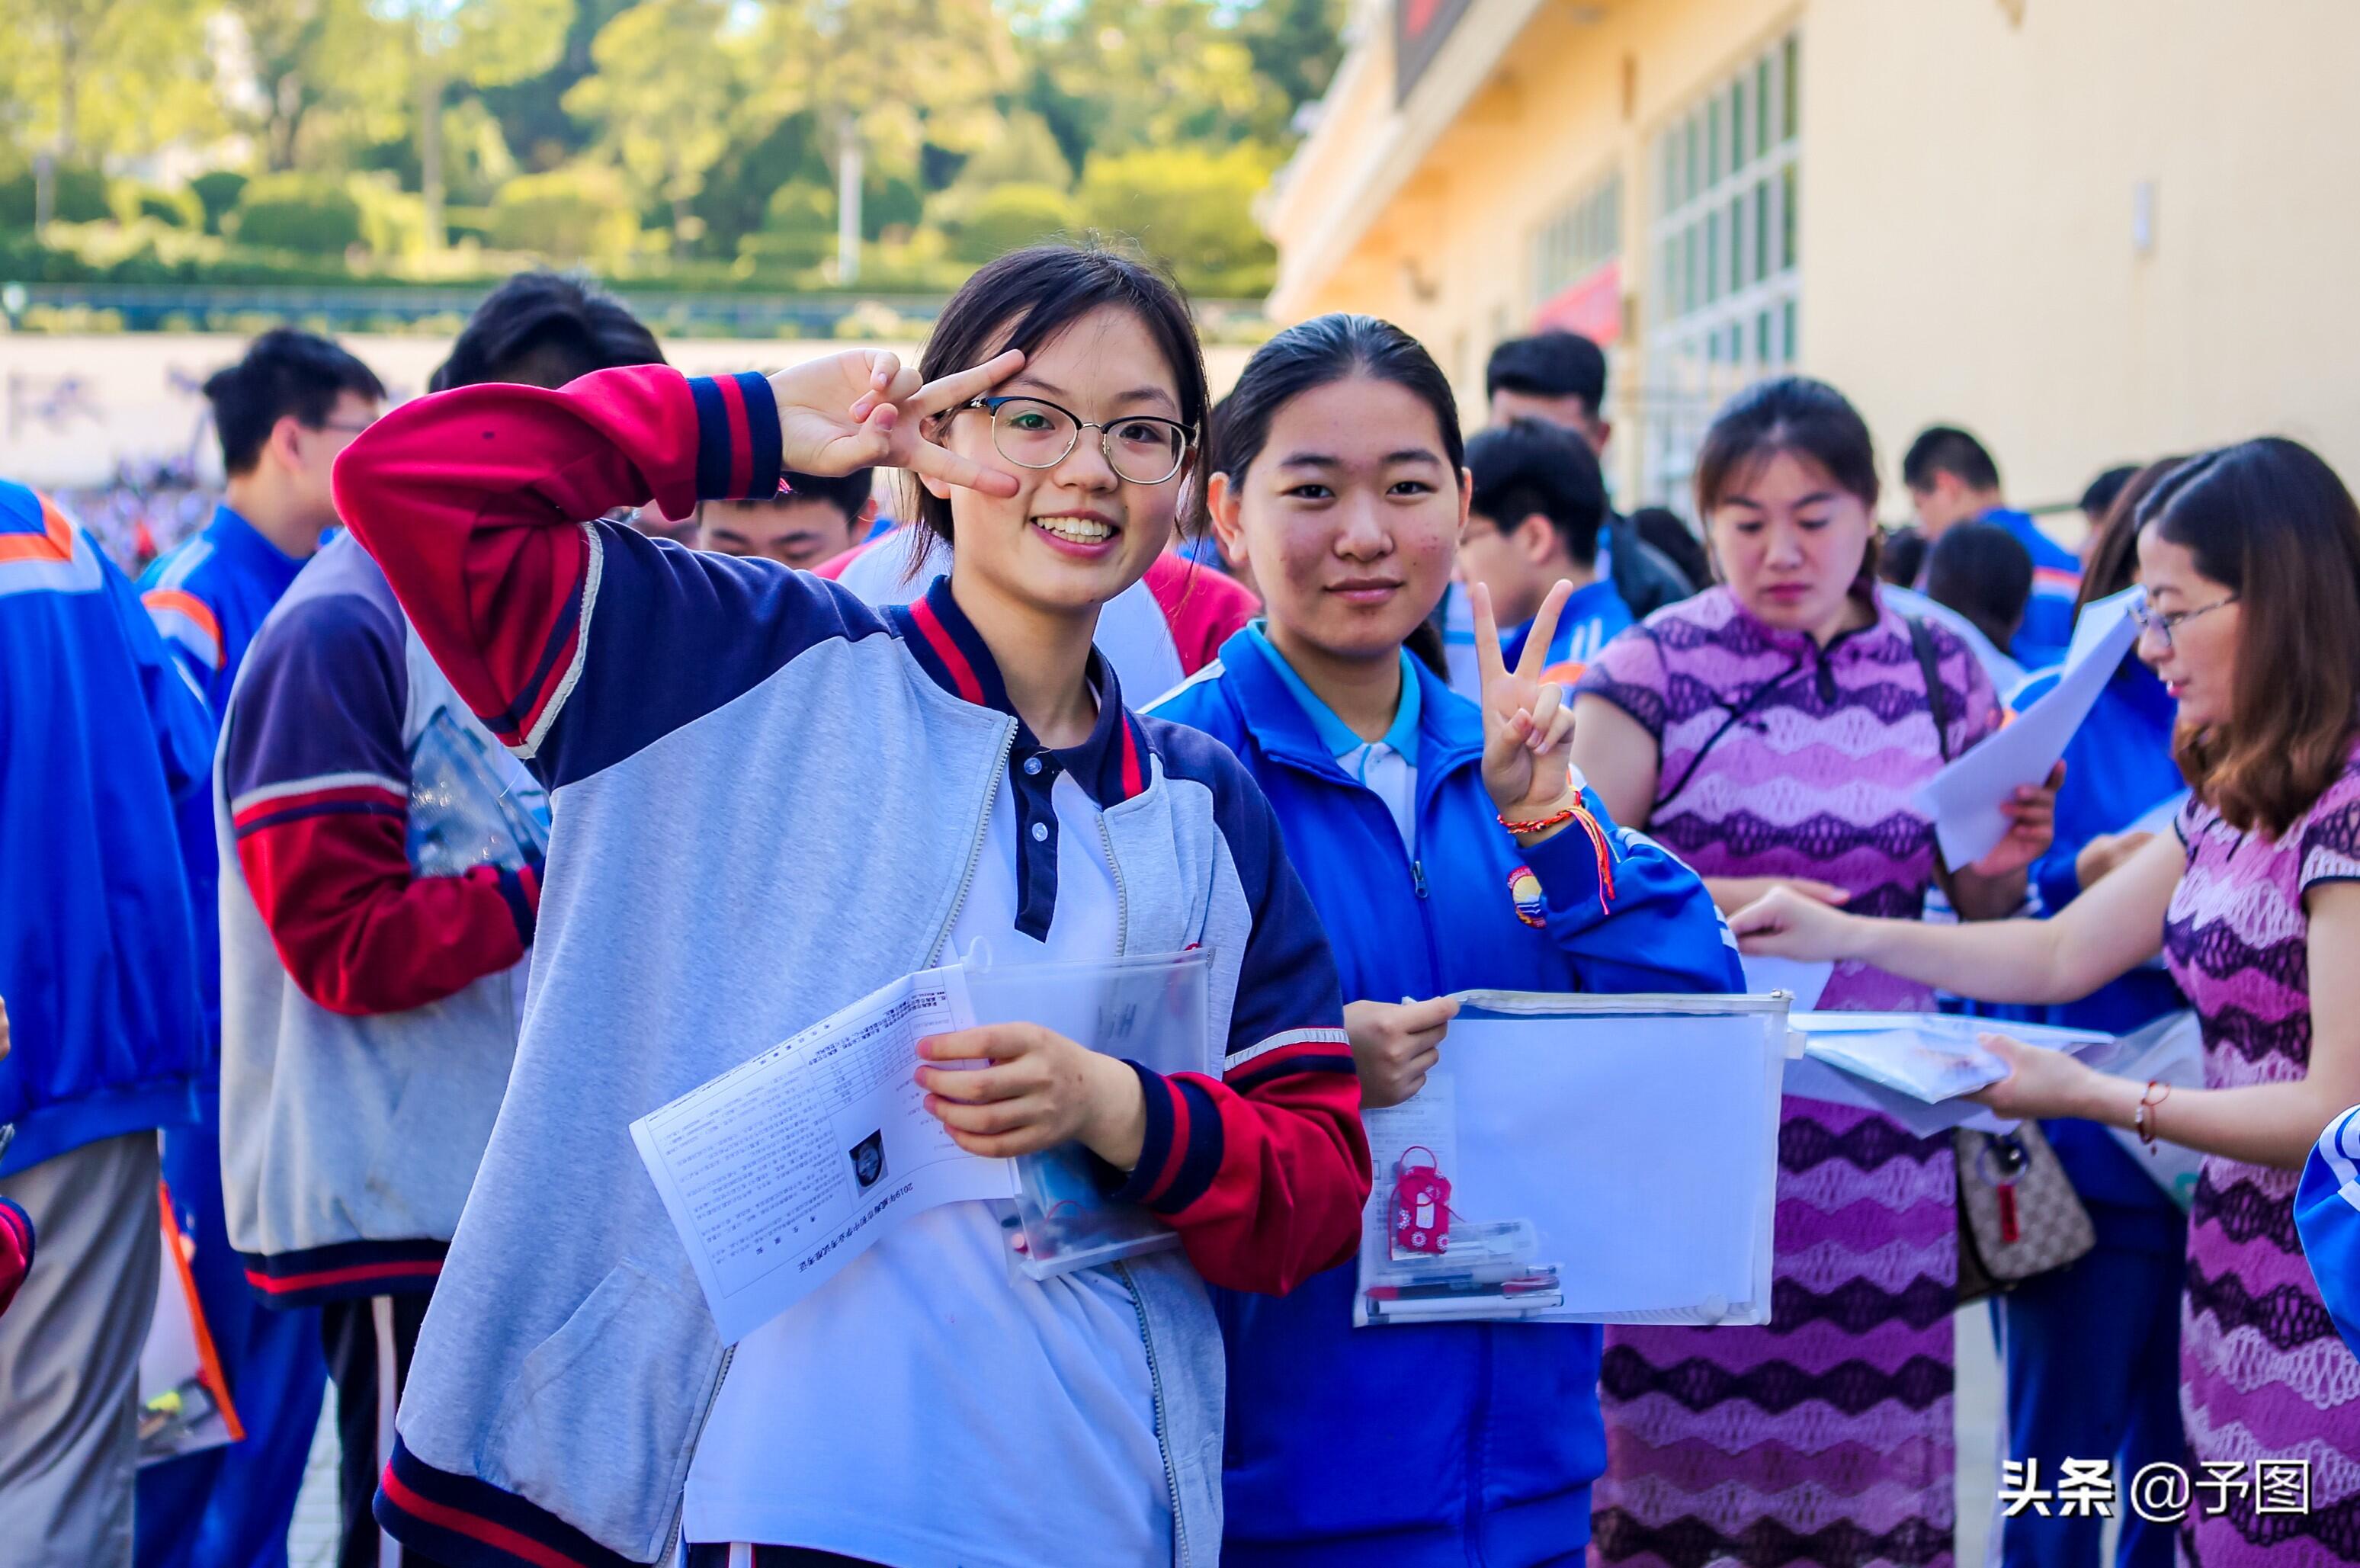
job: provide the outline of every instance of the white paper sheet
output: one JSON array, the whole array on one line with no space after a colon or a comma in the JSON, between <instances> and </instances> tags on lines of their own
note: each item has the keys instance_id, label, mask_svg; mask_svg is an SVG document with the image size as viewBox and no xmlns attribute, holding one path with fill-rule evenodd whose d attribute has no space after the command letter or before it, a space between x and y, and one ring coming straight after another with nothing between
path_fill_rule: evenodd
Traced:
<instances>
[{"instance_id":1,"label":"white paper sheet","mask_svg":"<svg viewBox=\"0 0 2360 1568\"><path fill-rule=\"evenodd\" d=\"M1415 1143L1433 1149L1452 1185L1453 1226L1529 1223L1535 1244L1519 1266L1556 1269L1561 1301L1534 1310L1498 1301L1480 1315L1547 1322L1767 1322L1783 1015L1755 1012L1711 1016L1615 1015L1460 1018L1451 1028L1427 1093L1401 1107L1367 1114L1377 1183L1364 1240L1364 1259L1386 1256L1385 1208L1402 1149ZM1445 1079L1448 1099L1429 1098ZM1368 1323L1363 1292L1355 1322Z\"/></svg>"},{"instance_id":2,"label":"white paper sheet","mask_svg":"<svg viewBox=\"0 0 2360 1568\"><path fill-rule=\"evenodd\" d=\"M1921 785L1916 796L1920 805L1934 820L1945 863L1954 868L1969 866L1996 848L2011 825L2001 809L2017 788L2044 781L2138 635L2128 609L2141 591L2135 588L2087 605L2076 625L2073 646L2057 686L2004 727L1983 740Z\"/></svg>"},{"instance_id":3,"label":"white paper sheet","mask_svg":"<svg viewBox=\"0 0 2360 1568\"><path fill-rule=\"evenodd\" d=\"M920 1038L974 1024L961 969L927 970L898 980L630 1125L632 1137L690 1257L724 1341L734 1343L813 1290L912 1214L946 1202L1011 1196L1011 1162L966 1154L923 1106L923 1094L913 1080Z\"/></svg>"},{"instance_id":4,"label":"white paper sheet","mask_svg":"<svg viewBox=\"0 0 2360 1568\"><path fill-rule=\"evenodd\" d=\"M1767 955L1746 955L1741 958L1746 993L1760 996L1776 990L1786 990L1792 996L1791 1007L1797 1013L1816 1008L1832 975L1833 963L1803 961Z\"/></svg>"},{"instance_id":5,"label":"white paper sheet","mask_svg":"<svg viewBox=\"0 0 2360 1568\"><path fill-rule=\"evenodd\" d=\"M1859 1074L1824 1044L1842 1040L1855 1051L1878 1050L1878 1040L1896 1039L1896 1031L1919 1031L1921 1047L1971 1049L1978 1033L2002 1033L2035 1045L2088 1054L2108 1048L2113 1038L2101 1032L2071 1030L1954 1015L1860 1012L1819 1012L1792 1015L1789 1027L1806 1036L1805 1056L1786 1062L1784 1092L1788 1095L1874 1110L1922 1137L1930 1137L1961 1127L1988 1131L2005 1131L2017 1124L1969 1099L1954 1098L1931 1103Z\"/></svg>"},{"instance_id":6,"label":"white paper sheet","mask_svg":"<svg viewBox=\"0 0 2360 1568\"><path fill-rule=\"evenodd\" d=\"M2151 1081L2184 1087L2203 1087L2204 1078L2201 1024L2193 1011L2185 1009L2167 1015L2118 1040L2112 1047L2086 1057L2092 1065L2111 1075L2141 1085ZM2191 1208L2203 1158L2198 1151L2160 1140L2152 1146L2143 1146L2135 1130L2109 1126L2107 1130L2139 1166L2184 1212Z\"/></svg>"}]
</instances>

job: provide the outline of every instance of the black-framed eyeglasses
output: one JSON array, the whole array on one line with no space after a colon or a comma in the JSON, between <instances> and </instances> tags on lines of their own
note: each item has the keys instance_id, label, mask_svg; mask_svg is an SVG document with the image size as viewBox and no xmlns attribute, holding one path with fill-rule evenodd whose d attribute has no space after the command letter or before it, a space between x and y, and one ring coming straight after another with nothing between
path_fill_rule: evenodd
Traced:
<instances>
[{"instance_id":1,"label":"black-framed eyeglasses","mask_svg":"<svg viewBox=\"0 0 2360 1568\"><path fill-rule=\"evenodd\" d=\"M1184 464L1194 436L1190 428L1174 420L1150 416L1126 416L1102 422L1083 420L1068 409L1041 397L1006 396L977 397L964 407L987 410L992 419L994 448L1007 462L1036 471L1054 467L1076 449L1083 430L1098 430L1102 452L1113 471L1125 482L1153 485L1172 479Z\"/></svg>"},{"instance_id":2,"label":"black-framed eyeglasses","mask_svg":"<svg viewBox=\"0 0 2360 1568\"><path fill-rule=\"evenodd\" d=\"M2127 611L2139 627L2142 638L2151 632L2157 635L2167 652L2173 648L2176 629L2188 621L2238 602L2239 594L2232 593L2211 604L2183 610L2158 613L2143 598L2132 603Z\"/></svg>"}]
</instances>

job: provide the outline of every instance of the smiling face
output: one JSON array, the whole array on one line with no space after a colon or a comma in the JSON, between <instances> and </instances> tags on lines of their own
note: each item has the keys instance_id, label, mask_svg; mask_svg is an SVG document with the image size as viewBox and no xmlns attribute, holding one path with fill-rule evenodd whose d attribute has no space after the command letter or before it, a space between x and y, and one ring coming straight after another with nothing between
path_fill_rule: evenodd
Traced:
<instances>
[{"instance_id":1,"label":"smiling face","mask_svg":"<svg viewBox=\"0 0 2360 1568\"><path fill-rule=\"evenodd\" d=\"M979 589L1034 610L1060 615L1091 613L1137 581L1169 540L1185 489L1181 474L1152 485L1125 480L1108 461L1098 428L1083 429L1070 452L1045 468L1023 466L1006 452L1030 463L1037 419L1020 405L1009 410L997 445L992 413L979 407L955 411L939 436L945 447L1014 476L1022 488L1007 500L926 481L929 490L949 497L955 531L954 582L964 589ZM1081 317L1032 353L1022 371L995 388L994 397L1045 399L1123 440L1126 417L1182 420L1177 375L1143 321L1129 310L1107 306Z\"/></svg>"},{"instance_id":2,"label":"smiling face","mask_svg":"<svg viewBox=\"0 0 2360 1568\"><path fill-rule=\"evenodd\" d=\"M1272 637L1284 649L1291 642L1338 659L1392 659L1415 627L1433 611L1448 582L1469 495L1462 474L1450 469L1435 414L1418 396L1396 384L1356 376L1312 388L1290 399L1273 416L1265 446L1241 476L1214 475L1207 494L1224 548L1248 558L1265 602Z\"/></svg>"},{"instance_id":3,"label":"smiling face","mask_svg":"<svg viewBox=\"0 0 2360 1568\"><path fill-rule=\"evenodd\" d=\"M1839 486L1825 470L1807 456L1781 449L1737 471L1708 518L1710 536L1722 577L1749 611L1767 625L1809 634L1825 641L1857 613L1851 591L1860 573L1874 526L1866 501Z\"/></svg>"},{"instance_id":4,"label":"smiling face","mask_svg":"<svg viewBox=\"0 0 2360 1568\"><path fill-rule=\"evenodd\" d=\"M2136 650L2163 681L2179 705L2180 721L2202 727L2222 724L2231 717L2243 613L2228 587L2201 573L2193 551L2163 539L2156 527L2149 526L2138 536L2139 582L2146 590L2150 612L2157 616L2187 615L2172 630L2169 648L2157 629L2141 636Z\"/></svg>"}]
</instances>

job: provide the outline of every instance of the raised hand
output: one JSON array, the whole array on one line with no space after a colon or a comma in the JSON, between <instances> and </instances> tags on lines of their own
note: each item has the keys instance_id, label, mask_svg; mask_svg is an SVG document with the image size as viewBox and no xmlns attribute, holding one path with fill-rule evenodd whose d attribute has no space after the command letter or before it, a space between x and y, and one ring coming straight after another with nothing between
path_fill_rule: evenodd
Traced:
<instances>
[{"instance_id":1,"label":"raised hand","mask_svg":"<svg viewBox=\"0 0 2360 1568\"><path fill-rule=\"evenodd\" d=\"M804 362L769 378L780 414L782 467L816 474L837 475L873 466L902 467L951 485L1001 497L1014 496L1022 486L1016 477L953 452L925 434L926 421L981 396L1022 367L1025 355L1012 349L978 366L926 383L891 352L858 348Z\"/></svg>"},{"instance_id":2,"label":"raised hand","mask_svg":"<svg viewBox=\"0 0 2360 1568\"><path fill-rule=\"evenodd\" d=\"M1782 884L1774 887L1759 899L1728 917L1729 925L1743 953L1775 956L1808 962L1832 962L1855 955L1850 934L1857 919Z\"/></svg>"},{"instance_id":3,"label":"raised hand","mask_svg":"<svg viewBox=\"0 0 2360 1568\"><path fill-rule=\"evenodd\" d=\"M1484 731L1483 779L1502 819L1511 822L1539 820L1561 809L1570 796L1569 762L1565 751L1573 733L1573 711L1558 683L1542 680L1558 617L1574 590L1562 579L1550 590L1535 618L1515 670L1506 669L1488 586L1478 582L1470 587L1480 681L1480 702Z\"/></svg>"}]
</instances>

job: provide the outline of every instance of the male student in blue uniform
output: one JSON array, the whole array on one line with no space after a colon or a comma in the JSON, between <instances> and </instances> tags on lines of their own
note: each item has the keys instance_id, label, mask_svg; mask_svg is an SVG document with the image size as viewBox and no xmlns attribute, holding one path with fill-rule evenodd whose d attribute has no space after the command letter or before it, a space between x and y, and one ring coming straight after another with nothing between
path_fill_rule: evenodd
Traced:
<instances>
[{"instance_id":1,"label":"male student in blue uniform","mask_svg":"<svg viewBox=\"0 0 2360 1568\"><path fill-rule=\"evenodd\" d=\"M1902 470L1921 532L1931 547L1956 523L1980 521L2000 526L2015 536L2031 555L2035 571L2031 600L2008 652L2027 670L2038 670L2060 660L2070 639L2081 570L2075 555L2040 530L2028 514L2006 506L1998 469L1987 450L1972 434L1955 427L1937 425L1921 431L1904 455Z\"/></svg>"},{"instance_id":2,"label":"male student in blue uniform","mask_svg":"<svg viewBox=\"0 0 2360 1568\"><path fill-rule=\"evenodd\" d=\"M1521 659L1525 637L1544 599L1558 581L1571 582L1576 590L1560 615L1548 653L1547 678L1569 685L1612 637L1634 622L1626 602L1599 569L1600 544L1610 512L1602 477L1591 449L1571 431L1536 419L1523 419L1477 435L1466 443L1466 465L1474 481L1469 512L1459 543L1459 569L1466 583L1487 584L1503 633L1503 651L1510 659Z\"/></svg>"},{"instance_id":3,"label":"male student in blue uniform","mask_svg":"<svg viewBox=\"0 0 2360 1568\"><path fill-rule=\"evenodd\" d=\"M51 503L21 485L0 480L0 976L13 1049L0 1066L0 1120L16 1132L0 1164L0 1194L39 1226L39 1256L0 1325L0 1568L126 1568L131 1563L137 1367L156 1298L159 1269L157 1128L191 1123L204 1041L191 907L173 829L173 798L202 787L213 744L213 716L173 663L126 577Z\"/></svg>"},{"instance_id":4,"label":"male student in blue uniform","mask_svg":"<svg viewBox=\"0 0 2360 1568\"><path fill-rule=\"evenodd\" d=\"M317 1310L272 1311L255 1300L227 1236L222 1194L218 1090L219 1002L218 862L209 789L180 802L180 834L195 914L208 1034L198 1124L165 1135L162 1171L185 1234L196 1244L191 1267L207 1324L246 1433L240 1442L147 1466L138 1479L138 1568L285 1568L287 1535L328 1378ZM204 528L154 562L141 579L142 598L157 626L219 721L254 633L336 522L331 486L333 461L381 411L386 390L369 367L331 342L306 332L279 328L256 339L244 357L204 383L227 473L224 499Z\"/></svg>"}]
</instances>

